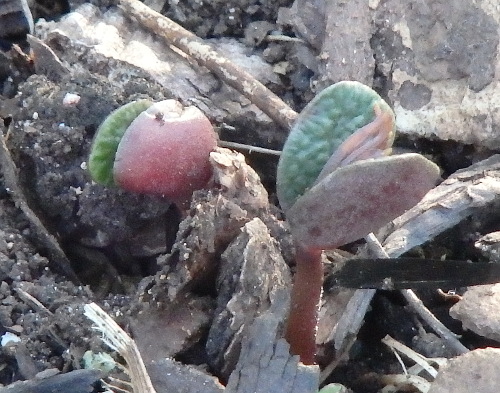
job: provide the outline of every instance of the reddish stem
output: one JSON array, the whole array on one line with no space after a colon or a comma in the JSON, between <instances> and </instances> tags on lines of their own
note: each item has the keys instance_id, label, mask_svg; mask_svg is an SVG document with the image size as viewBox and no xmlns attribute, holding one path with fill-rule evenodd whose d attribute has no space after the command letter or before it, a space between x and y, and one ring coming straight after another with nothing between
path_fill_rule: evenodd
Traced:
<instances>
[{"instance_id":1,"label":"reddish stem","mask_svg":"<svg viewBox=\"0 0 500 393\"><path fill-rule=\"evenodd\" d=\"M306 249L301 246L297 245L296 258L296 272L294 278L294 282L291 294L291 307L287 325L287 329L285 337L290 345L290 350L292 354L299 355L302 363L307 364L315 364L316 346L315 342L319 304L321 296L323 280L323 268L321 258L321 250L314 250Z\"/></svg>"}]
</instances>

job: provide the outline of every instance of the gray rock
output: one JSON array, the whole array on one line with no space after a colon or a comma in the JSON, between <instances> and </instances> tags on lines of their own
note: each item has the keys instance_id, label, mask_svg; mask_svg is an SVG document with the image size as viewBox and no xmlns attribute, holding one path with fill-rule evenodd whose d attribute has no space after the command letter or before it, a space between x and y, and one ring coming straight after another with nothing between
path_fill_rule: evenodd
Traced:
<instances>
[{"instance_id":1,"label":"gray rock","mask_svg":"<svg viewBox=\"0 0 500 393\"><path fill-rule=\"evenodd\" d=\"M500 284L486 285L470 287L463 296L461 300L450 309L450 315L454 318L460 320L464 329L471 330L477 334L493 340L500 341L500 321L497 316L500 315Z\"/></svg>"},{"instance_id":2,"label":"gray rock","mask_svg":"<svg viewBox=\"0 0 500 393\"><path fill-rule=\"evenodd\" d=\"M449 361L449 363L439 370L439 372L428 393L478 393L498 393L499 379L498 371L500 367L500 350L495 348L486 348L472 351Z\"/></svg>"}]
</instances>

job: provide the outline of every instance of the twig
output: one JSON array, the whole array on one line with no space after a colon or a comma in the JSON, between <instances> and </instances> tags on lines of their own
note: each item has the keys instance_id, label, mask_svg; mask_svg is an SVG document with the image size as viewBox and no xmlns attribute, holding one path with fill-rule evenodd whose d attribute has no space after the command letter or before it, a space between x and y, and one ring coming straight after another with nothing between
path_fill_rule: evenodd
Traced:
<instances>
[{"instance_id":1,"label":"twig","mask_svg":"<svg viewBox=\"0 0 500 393\"><path fill-rule=\"evenodd\" d=\"M448 346L457 352L457 354L463 354L470 351L458 340L456 335L452 332L431 313L413 291L409 289L405 289L400 291L413 311L419 315L429 326L433 330L448 344ZM365 239L371 252L373 252L377 258L390 258L374 234L370 233Z\"/></svg>"},{"instance_id":2,"label":"twig","mask_svg":"<svg viewBox=\"0 0 500 393\"><path fill-rule=\"evenodd\" d=\"M435 378L437 374L437 369L432 366L427 358L401 343L397 341L388 335L381 340L381 341L390 348L394 351L395 356L397 356L405 374L408 374L406 367L399 356L398 352L404 355L413 361L417 364L424 370L433 378Z\"/></svg>"},{"instance_id":3,"label":"twig","mask_svg":"<svg viewBox=\"0 0 500 393\"><path fill-rule=\"evenodd\" d=\"M253 153L253 152L272 155L279 156L281 155L281 151L277 150L274 150L266 148L258 147L250 145L233 142L227 141L219 141L218 144L220 147L224 147L233 149L238 150L244 150L249 152L247 153Z\"/></svg>"},{"instance_id":4,"label":"twig","mask_svg":"<svg viewBox=\"0 0 500 393\"><path fill-rule=\"evenodd\" d=\"M29 206L25 197L24 193L17 180L17 169L6 144L5 138L3 133L0 129L0 164L4 178L5 187L11 196L14 203L23 213L29 222L39 246L47 250L51 262L53 262L61 273L76 283L79 283L79 280L72 268L69 260L56 239L47 229L35 213Z\"/></svg>"},{"instance_id":5,"label":"twig","mask_svg":"<svg viewBox=\"0 0 500 393\"><path fill-rule=\"evenodd\" d=\"M306 44L306 43L303 39L296 37L287 36L282 34L270 34L265 37L266 41L270 41L271 42L275 41L282 42L293 42L302 44Z\"/></svg>"},{"instance_id":6,"label":"twig","mask_svg":"<svg viewBox=\"0 0 500 393\"><path fill-rule=\"evenodd\" d=\"M50 316L54 314L49 310L37 299L30 294L20 288L15 288L15 290L19 297L23 300L34 309L38 311L39 312L44 313Z\"/></svg>"},{"instance_id":7,"label":"twig","mask_svg":"<svg viewBox=\"0 0 500 393\"><path fill-rule=\"evenodd\" d=\"M139 21L144 26L165 39L169 44L174 46L193 58L201 65L205 66L226 83L240 92L274 121L288 131L298 114L267 88L248 73L238 67L215 50L201 39L168 18L153 10L137 0L119 0L119 7L132 17Z\"/></svg>"}]
</instances>

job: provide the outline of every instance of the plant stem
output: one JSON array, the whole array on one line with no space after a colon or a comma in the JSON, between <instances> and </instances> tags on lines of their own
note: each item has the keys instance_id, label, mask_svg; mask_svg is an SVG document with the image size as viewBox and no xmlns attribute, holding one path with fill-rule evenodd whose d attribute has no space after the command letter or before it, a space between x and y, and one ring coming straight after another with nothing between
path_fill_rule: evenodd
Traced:
<instances>
[{"instance_id":1,"label":"plant stem","mask_svg":"<svg viewBox=\"0 0 500 393\"><path fill-rule=\"evenodd\" d=\"M302 363L310 365L315 363L316 347L316 333L319 305L321 297L323 280L323 267L321 257L323 251L306 249L299 245L296 246L296 270L291 295L291 307L287 325L287 329L285 337L290 345L290 351L292 354L299 355Z\"/></svg>"}]
</instances>

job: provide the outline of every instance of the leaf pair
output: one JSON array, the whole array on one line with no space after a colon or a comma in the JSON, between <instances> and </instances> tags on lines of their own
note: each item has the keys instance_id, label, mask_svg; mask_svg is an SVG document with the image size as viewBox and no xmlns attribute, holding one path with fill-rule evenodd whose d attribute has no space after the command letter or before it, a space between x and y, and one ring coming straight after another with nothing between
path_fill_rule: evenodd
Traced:
<instances>
[{"instance_id":1,"label":"leaf pair","mask_svg":"<svg viewBox=\"0 0 500 393\"><path fill-rule=\"evenodd\" d=\"M295 240L306 248L331 249L356 240L374 231L415 205L435 184L439 177L439 168L419 154L406 154L384 157L390 154L395 132L394 114L385 101L373 90L358 82L344 81L333 85L322 91L301 113L286 142L278 165L277 190L280 203L287 215Z\"/></svg>"},{"instance_id":2,"label":"leaf pair","mask_svg":"<svg viewBox=\"0 0 500 393\"><path fill-rule=\"evenodd\" d=\"M217 146L217 136L209 120L198 108L191 106L185 107L175 100L166 100L154 103L144 100L138 100L125 105L111 113L99 128L94 140L89 158L89 168L92 178L97 182L107 186L118 186L129 191L164 196L174 202L183 203L189 200L193 191L205 187L212 175L212 170L209 160L209 154Z\"/></svg>"}]
</instances>

